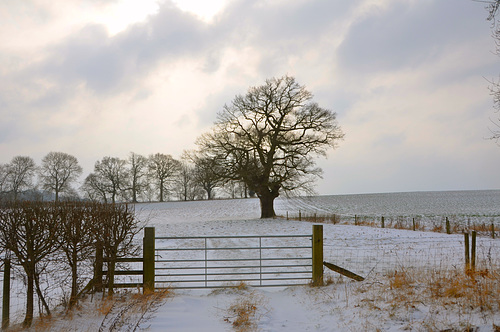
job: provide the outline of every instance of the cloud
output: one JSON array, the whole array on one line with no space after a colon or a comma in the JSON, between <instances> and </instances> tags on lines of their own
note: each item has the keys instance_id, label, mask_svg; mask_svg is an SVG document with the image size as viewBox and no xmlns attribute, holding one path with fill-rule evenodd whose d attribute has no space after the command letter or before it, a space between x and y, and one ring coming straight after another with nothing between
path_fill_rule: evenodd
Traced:
<instances>
[{"instance_id":1,"label":"cloud","mask_svg":"<svg viewBox=\"0 0 500 332\"><path fill-rule=\"evenodd\" d=\"M339 50L340 65L354 71L367 73L398 69L409 66L416 67L423 63L432 61L443 52L453 52L453 46L459 43L463 45L478 38L489 38L488 26L481 27L473 21L471 12L478 12L478 5L471 2L466 3L449 0L441 1L419 1L395 2L390 6L378 10L366 18L355 23L350 30ZM465 7L460 10L456 10L458 6Z\"/></svg>"},{"instance_id":2,"label":"cloud","mask_svg":"<svg viewBox=\"0 0 500 332\"><path fill-rule=\"evenodd\" d=\"M156 11L115 31L110 26L113 10L121 1L66 2L61 6L33 0L22 7L17 1L0 3L0 17L14 16L0 32L0 153L5 163L18 153L40 157L51 151L70 151L89 167L105 155L124 157L131 151L146 155L158 152L180 155L183 149L193 148L195 139L209 128L219 110L236 96L274 76L293 75L312 92L320 106L337 111L339 122L347 135L337 151L329 153L329 159L319 161L325 172L319 187L321 193L427 189L452 189L500 186L500 182L485 180L499 162L494 144L483 139L488 133L488 118L491 114L491 101L484 78L499 73L498 59L488 52L494 49L484 8L473 1L418 1L372 0L356 1L326 0L272 1L238 0L228 1L221 11L209 20L202 20L194 14L181 10L170 1L159 2Z\"/></svg>"}]
</instances>

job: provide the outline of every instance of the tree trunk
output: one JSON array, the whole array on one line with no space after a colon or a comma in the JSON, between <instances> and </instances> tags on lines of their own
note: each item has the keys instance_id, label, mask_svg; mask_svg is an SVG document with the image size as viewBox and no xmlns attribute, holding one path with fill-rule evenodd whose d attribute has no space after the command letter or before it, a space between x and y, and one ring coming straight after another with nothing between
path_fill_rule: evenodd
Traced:
<instances>
[{"instance_id":1,"label":"tree trunk","mask_svg":"<svg viewBox=\"0 0 500 332\"><path fill-rule=\"evenodd\" d=\"M159 196L159 201L161 202L165 201L163 199L163 181L161 181L160 184L160 189L159 187L160 191Z\"/></svg>"},{"instance_id":2,"label":"tree trunk","mask_svg":"<svg viewBox=\"0 0 500 332\"><path fill-rule=\"evenodd\" d=\"M70 299L69 303L69 307L70 309L75 305L77 301L78 291L78 280L77 259L77 253L75 249L73 249L72 256L71 272L72 276L72 282Z\"/></svg>"},{"instance_id":3,"label":"tree trunk","mask_svg":"<svg viewBox=\"0 0 500 332\"><path fill-rule=\"evenodd\" d=\"M275 215L274 206L274 199L277 198L273 195L267 194L269 195L263 195L259 196L261 209L261 218L273 218L277 215Z\"/></svg>"},{"instance_id":4,"label":"tree trunk","mask_svg":"<svg viewBox=\"0 0 500 332\"><path fill-rule=\"evenodd\" d=\"M114 283L116 264L116 256L114 256L110 258L109 257L110 261L108 263L108 279L108 296L112 296L114 293Z\"/></svg>"},{"instance_id":5,"label":"tree trunk","mask_svg":"<svg viewBox=\"0 0 500 332\"><path fill-rule=\"evenodd\" d=\"M33 320L34 304L34 274L35 273L31 272L27 274L27 289L26 310L25 318L22 326L26 328L31 326Z\"/></svg>"},{"instance_id":6,"label":"tree trunk","mask_svg":"<svg viewBox=\"0 0 500 332\"><path fill-rule=\"evenodd\" d=\"M133 194L132 201L133 203L137 203L137 189L136 191L135 187L136 189L135 184L132 189L132 196Z\"/></svg>"},{"instance_id":7,"label":"tree trunk","mask_svg":"<svg viewBox=\"0 0 500 332\"><path fill-rule=\"evenodd\" d=\"M41 290L39 280L39 275L37 272L34 277L36 292L40 301L42 302L42 304L45 309L47 313L47 317L51 315L50 309ZM40 316L42 316L42 312L40 312Z\"/></svg>"}]
</instances>

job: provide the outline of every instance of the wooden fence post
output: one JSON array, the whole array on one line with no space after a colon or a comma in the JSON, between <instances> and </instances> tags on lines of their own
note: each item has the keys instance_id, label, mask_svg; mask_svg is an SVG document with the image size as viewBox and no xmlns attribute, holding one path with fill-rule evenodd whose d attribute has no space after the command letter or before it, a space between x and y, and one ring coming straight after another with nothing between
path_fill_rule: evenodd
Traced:
<instances>
[{"instance_id":1,"label":"wooden fence post","mask_svg":"<svg viewBox=\"0 0 500 332\"><path fill-rule=\"evenodd\" d=\"M155 276L155 227L145 227L144 231L143 246L143 292L153 292L155 288L155 282L154 284Z\"/></svg>"},{"instance_id":2,"label":"wooden fence post","mask_svg":"<svg viewBox=\"0 0 500 332\"><path fill-rule=\"evenodd\" d=\"M474 271L475 271L476 259L476 235L477 235L476 231L472 231L472 235L471 252L471 270Z\"/></svg>"},{"instance_id":3,"label":"wooden fence post","mask_svg":"<svg viewBox=\"0 0 500 332\"><path fill-rule=\"evenodd\" d=\"M299 213L298 220L301 221L301 210L299 210Z\"/></svg>"},{"instance_id":4,"label":"wooden fence post","mask_svg":"<svg viewBox=\"0 0 500 332\"><path fill-rule=\"evenodd\" d=\"M10 316L9 318L10 312L10 271L11 267L10 263L10 259L5 259L4 264L3 288L2 311L2 329L8 329L10 322Z\"/></svg>"},{"instance_id":5,"label":"wooden fence post","mask_svg":"<svg viewBox=\"0 0 500 332\"><path fill-rule=\"evenodd\" d=\"M384 216L382 216L381 219L381 228L385 228L385 223Z\"/></svg>"},{"instance_id":6,"label":"wooden fence post","mask_svg":"<svg viewBox=\"0 0 500 332\"><path fill-rule=\"evenodd\" d=\"M413 231L417 230L416 229L416 225L415 218L413 218Z\"/></svg>"},{"instance_id":7,"label":"wooden fence post","mask_svg":"<svg viewBox=\"0 0 500 332\"><path fill-rule=\"evenodd\" d=\"M447 234L451 234L451 230L450 223L448 217L446 217L446 232Z\"/></svg>"},{"instance_id":8,"label":"wooden fence post","mask_svg":"<svg viewBox=\"0 0 500 332\"><path fill-rule=\"evenodd\" d=\"M323 279L323 225L313 225L312 244L312 286L318 286L322 285Z\"/></svg>"},{"instance_id":9,"label":"wooden fence post","mask_svg":"<svg viewBox=\"0 0 500 332\"><path fill-rule=\"evenodd\" d=\"M465 271L467 272L470 268L470 258L469 239L469 235L468 233L464 233L464 237L465 255Z\"/></svg>"},{"instance_id":10,"label":"wooden fence post","mask_svg":"<svg viewBox=\"0 0 500 332\"><path fill-rule=\"evenodd\" d=\"M103 250L102 243L97 241L96 246L96 254L94 272L94 291L99 292L103 291Z\"/></svg>"},{"instance_id":11,"label":"wooden fence post","mask_svg":"<svg viewBox=\"0 0 500 332\"><path fill-rule=\"evenodd\" d=\"M493 222L492 221L491 228L491 235L492 239L495 239L495 226Z\"/></svg>"}]
</instances>

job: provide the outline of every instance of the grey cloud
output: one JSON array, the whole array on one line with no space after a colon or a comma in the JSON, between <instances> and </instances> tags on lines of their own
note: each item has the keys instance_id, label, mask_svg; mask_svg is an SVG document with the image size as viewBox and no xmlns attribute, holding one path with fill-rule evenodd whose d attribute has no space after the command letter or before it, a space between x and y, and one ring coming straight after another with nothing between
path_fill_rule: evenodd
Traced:
<instances>
[{"instance_id":1,"label":"grey cloud","mask_svg":"<svg viewBox=\"0 0 500 332\"><path fill-rule=\"evenodd\" d=\"M63 42L50 48L50 56L41 64L28 70L37 72L41 76L50 78L63 85L85 83L88 88L99 94L117 92L134 84L157 65L161 61L175 60L179 57L186 56L199 56L205 46L204 24L193 17L178 10L171 6L167 6L145 23L137 24L114 36L109 36L102 25L90 25L70 36Z\"/></svg>"},{"instance_id":2,"label":"grey cloud","mask_svg":"<svg viewBox=\"0 0 500 332\"><path fill-rule=\"evenodd\" d=\"M475 3L452 0L440 0L442 1L410 2L396 2L385 11L373 13L365 19L360 21L353 27L339 50L340 62L342 66L358 72L374 72L411 66L417 66L423 62L432 61L435 56L455 43L470 39L477 38L478 33L477 29L478 25L473 21L481 18L479 14L483 9ZM471 10L451 10L456 6L467 6ZM484 33L487 37L489 32L485 27Z\"/></svg>"},{"instance_id":3,"label":"grey cloud","mask_svg":"<svg viewBox=\"0 0 500 332\"><path fill-rule=\"evenodd\" d=\"M296 6L290 5L265 7L256 5L254 1L245 0L232 3L214 24L207 24L200 21L194 16L181 11L168 2L164 3L157 14L150 16L146 22L137 24L114 36L109 36L102 25L90 25L48 49L49 56L41 63L37 63L26 69L24 77L38 77L51 80L57 85L68 87L84 83L87 88L97 94L117 93L134 85L160 62L168 62L183 58L205 58L205 65L202 69L208 72L215 71L220 67L221 50L228 47L251 47L262 53L263 60L260 70L265 77L270 76L271 68L276 68L281 75L282 66L290 56L299 56L309 48L316 47L322 35L335 32L330 30L333 23L353 5L346 5L344 1L320 1L312 3L306 2Z\"/></svg>"}]
</instances>

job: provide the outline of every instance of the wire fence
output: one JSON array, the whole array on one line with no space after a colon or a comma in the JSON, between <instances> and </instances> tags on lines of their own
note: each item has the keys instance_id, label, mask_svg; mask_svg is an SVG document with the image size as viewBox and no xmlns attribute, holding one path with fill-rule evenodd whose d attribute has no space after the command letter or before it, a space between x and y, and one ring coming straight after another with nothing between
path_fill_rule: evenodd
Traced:
<instances>
[{"instance_id":1,"label":"wire fence","mask_svg":"<svg viewBox=\"0 0 500 332\"><path fill-rule=\"evenodd\" d=\"M494 215L411 215L390 216L376 215L338 214L316 212L312 210L299 211L297 212L287 212L285 217L291 220L295 220L333 224L338 224L401 229L442 233L447 233L447 225L449 225L449 233L456 234L467 232L475 231L482 235L486 235L495 237L500 235L500 215Z\"/></svg>"},{"instance_id":2,"label":"wire fence","mask_svg":"<svg viewBox=\"0 0 500 332\"><path fill-rule=\"evenodd\" d=\"M351 238L337 239L325 239L324 246L325 261L330 262L365 277L376 275L385 274L404 269L409 269L435 271L465 268L465 247L463 235L449 235L448 238L429 236L422 236L417 239L409 239L399 240L392 237L388 238L368 239ZM476 269L500 269L500 241L482 237L478 239L476 250Z\"/></svg>"}]
</instances>

